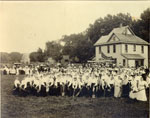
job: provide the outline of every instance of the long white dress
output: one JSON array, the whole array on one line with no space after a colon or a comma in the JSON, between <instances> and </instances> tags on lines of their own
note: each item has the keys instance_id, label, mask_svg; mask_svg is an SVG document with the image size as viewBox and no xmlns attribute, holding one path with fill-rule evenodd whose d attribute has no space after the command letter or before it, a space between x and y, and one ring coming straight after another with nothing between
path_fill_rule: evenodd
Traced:
<instances>
[{"instance_id":1,"label":"long white dress","mask_svg":"<svg viewBox=\"0 0 150 118\"><path fill-rule=\"evenodd\" d=\"M117 75L116 77L113 78L115 78L114 83L115 87L114 88L114 97L121 97L122 91L121 92L122 84L122 80L119 79Z\"/></svg>"},{"instance_id":2,"label":"long white dress","mask_svg":"<svg viewBox=\"0 0 150 118\"><path fill-rule=\"evenodd\" d=\"M150 72L146 79L146 81L148 84L149 86L150 84Z\"/></svg>"},{"instance_id":3,"label":"long white dress","mask_svg":"<svg viewBox=\"0 0 150 118\"><path fill-rule=\"evenodd\" d=\"M136 97L137 92L136 94L137 90L137 82L135 78L133 78L131 76L130 80L132 78L131 82L131 90L129 94L129 96L131 99L135 99Z\"/></svg>"},{"instance_id":4,"label":"long white dress","mask_svg":"<svg viewBox=\"0 0 150 118\"><path fill-rule=\"evenodd\" d=\"M146 90L145 90L148 86L147 82L142 80L140 80L139 83L138 87L138 91L136 95L136 99L140 101L147 101Z\"/></svg>"}]
</instances>

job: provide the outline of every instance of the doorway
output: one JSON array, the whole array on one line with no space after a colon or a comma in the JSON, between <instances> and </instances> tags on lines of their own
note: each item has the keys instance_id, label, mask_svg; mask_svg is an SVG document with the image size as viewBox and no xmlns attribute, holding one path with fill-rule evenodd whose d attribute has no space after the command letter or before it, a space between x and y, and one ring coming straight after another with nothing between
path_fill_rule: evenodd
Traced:
<instances>
[{"instance_id":1,"label":"doorway","mask_svg":"<svg viewBox=\"0 0 150 118\"><path fill-rule=\"evenodd\" d=\"M139 61L137 60L135 60L135 67L138 68L139 66Z\"/></svg>"}]
</instances>

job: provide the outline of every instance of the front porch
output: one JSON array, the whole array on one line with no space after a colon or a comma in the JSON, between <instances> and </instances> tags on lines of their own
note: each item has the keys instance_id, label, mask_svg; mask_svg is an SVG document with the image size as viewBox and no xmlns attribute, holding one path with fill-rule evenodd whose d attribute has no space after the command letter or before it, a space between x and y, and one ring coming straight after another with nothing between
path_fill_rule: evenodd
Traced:
<instances>
[{"instance_id":1,"label":"front porch","mask_svg":"<svg viewBox=\"0 0 150 118\"><path fill-rule=\"evenodd\" d=\"M123 66L130 67L135 67L144 66L144 57L143 57L139 54L122 54L122 56L126 59L123 59Z\"/></svg>"}]
</instances>

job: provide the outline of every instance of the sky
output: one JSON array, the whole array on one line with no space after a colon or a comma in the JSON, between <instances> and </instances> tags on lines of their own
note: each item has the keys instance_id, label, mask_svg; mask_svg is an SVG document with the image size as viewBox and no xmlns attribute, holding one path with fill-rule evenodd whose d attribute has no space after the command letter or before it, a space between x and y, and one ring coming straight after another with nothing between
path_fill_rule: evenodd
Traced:
<instances>
[{"instance_id":1,"label":"sky","mask_svg":"<svg viewBox=\"0 0 150 118\"><path fill-rule=\"evenodd\" d=\"M130 13L130 15L136 18L140 18L140 14L150 6L150 1L121 1L83 1L28 1L10 1L1 1L0 4L0 52L14 52L29 53L35 51L39 48L45 49L45 44L47 41L58 40L64 35L69 35L75 33L79 33L85 31L89 26L89 24L93 24L95 20L101 17L103 18L108 14L115 15L119 13Z\"/></svg>"}]
</instances>

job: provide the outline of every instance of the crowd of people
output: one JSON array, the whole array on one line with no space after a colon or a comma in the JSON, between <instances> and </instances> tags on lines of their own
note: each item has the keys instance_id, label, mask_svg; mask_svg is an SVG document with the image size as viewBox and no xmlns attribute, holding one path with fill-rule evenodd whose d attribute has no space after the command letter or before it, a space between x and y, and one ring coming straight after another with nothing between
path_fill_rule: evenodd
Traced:
<instances>
[{"instance_id":1,"label":"crowd of people","mask_svg":"<svg viewBox=\"0 0 150 118\"><path fill-rule=\"evenodd\" d=\"M66 67L52 67L48 70L44 71L40 71L33 69L30 70L30 73L27 73L25 77L21 80L17 77L15 81L14 82L14 94L22 95L24 96L28 95L45 96L49 95L62 96L69 96L78 97L82 96L91 97L93 98L102 96L109 97L114 96L115 98L126 97L142 101L147 101L148 96L145 92L149 90L150 80L150 76L149 69L146 69L142 67L138 68L116 68L118 67L113 68L105 67L101 65L93 64L94 65L89 64L83 65L76 65L70 64Z\"/></svg>"},{"instance_id":2,"label":"crowd of people","mask_svg":"<svg viewBox=\"0 0 150 118\"><path fill-rule=\"evenodd\" d=\"M47 66L44 67L43 65L31 66L32 65L24 66L18 66L18 67L15 65L14 65L10 67L9 67L6 65L1 68L0 69L0 70L3 75L30 75L35 72L41 70L46 71L50 69L51 68L45 67Z\"/></svg>"}]
</instances>

